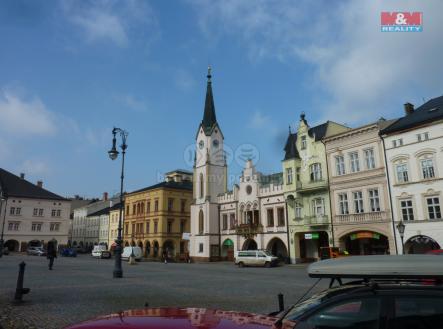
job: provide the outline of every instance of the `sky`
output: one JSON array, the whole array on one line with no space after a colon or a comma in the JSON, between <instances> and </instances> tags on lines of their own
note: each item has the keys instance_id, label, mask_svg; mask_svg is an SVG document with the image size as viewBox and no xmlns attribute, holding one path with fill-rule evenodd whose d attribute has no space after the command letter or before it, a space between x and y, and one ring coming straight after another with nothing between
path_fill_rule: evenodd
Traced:
<instances>
[{"instance_id":1,"label":"sky","mask_svg":"<svg viewBox=\"0 0 443 329\"><path fill-rule=\"evenodd\" d=\"M131 191L159 182L165 172L178 168L193 170L189 155L203 112L208 64L212 67L213 89L217 118L225 138L225 145L234 153L239 150L255 151L257 170L267 174L281 171L284 144L290 127L296 129L302 110L311 126L330 120L354 127L382 118L395 118L403 115L403 104L408 101L418 106L425 101L443 94L443 72L442 68L443 2L438 0L418 1L399 0L383 1L372 0L344 1L202 0L140 1L132 0L62 1L1 0L0 8L0 167L17 174L23 172L29 181L43 180L45 188L63 196L97 197L106 191L112 194L119 192L120 159L111 162L107 154L112 142L111 130L115 125L128 131L125 178L125 191ZM380 16L382 11L418 11L423 13L423 33L381 33ZM243 162L233 156L228 172L234 176L241 172Z\"/></svg>"}]
</instances>

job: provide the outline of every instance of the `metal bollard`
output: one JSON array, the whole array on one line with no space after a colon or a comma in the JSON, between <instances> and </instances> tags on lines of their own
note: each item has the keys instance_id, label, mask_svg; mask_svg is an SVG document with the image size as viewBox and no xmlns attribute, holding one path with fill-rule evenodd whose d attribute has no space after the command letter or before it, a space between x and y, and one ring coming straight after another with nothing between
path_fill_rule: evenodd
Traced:
<instances>
[{"instance_id":1,"label":"metal bollard","mask_svg":"<svg viewBox=\"0 0 443 329\"><path fill-rule=\"evenodd\" d=\"M23 262L19 264L19 273L17 281L16 291L14 299L15 302L20 302L22 301L22 297L24 294L28 294L30 292L30 288L23 288L23 286L25 267L26 266L25 262Z\"/></svg>"},{"instance_id":2,"label":"metal bollard","mask_svg":"<svg viewBox=\"0 0 443 329\"><path fill-rule=\"evenodd\" d=\"M278 296L279 312L284 311L284 297L282 293L279 293Z\"/></svg>"}]
</instances>

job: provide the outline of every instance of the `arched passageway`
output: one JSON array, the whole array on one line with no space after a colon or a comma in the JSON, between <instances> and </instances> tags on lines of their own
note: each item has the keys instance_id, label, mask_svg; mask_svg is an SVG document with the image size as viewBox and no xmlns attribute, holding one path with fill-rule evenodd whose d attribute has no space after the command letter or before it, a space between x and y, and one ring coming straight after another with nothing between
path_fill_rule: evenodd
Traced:
<instances>
[{"instance_id":1,"label":"arched passageway","mask_svg":"<svg viewBox=\"0 0 443 329\"><path fill-rule=\"evenodd\" d=\"M286 246L280 238L274 238L269 241L269 242L267 246L267 250L271 251L271 253L281 259L286 261L288 257L288 254Z\"/></svg>"},{"instance_id":2,"label":"arched passageway","mask_svg":"<svg viewBox=\"0 0 443 329\"><path fill-rule=\"evenodd\" d=\"M242 249L243 250L256 250L258 249L256 241L252 239L247 239L244 243Z\"/></svg>"},{"instance_id":3,"label":"arched passageway","mask_svg":"<svg viewBox=\"0 0 443 329\"><path fill-rule=\"evenodd\" d=\"M404 253L411 254L423 254L429 251L433 250L440 249L440 246L435 240L428 236L422 235L416 235L407 240L405 244L404 245L404 249L405 249Z\"/></svg>"}]
</instances>

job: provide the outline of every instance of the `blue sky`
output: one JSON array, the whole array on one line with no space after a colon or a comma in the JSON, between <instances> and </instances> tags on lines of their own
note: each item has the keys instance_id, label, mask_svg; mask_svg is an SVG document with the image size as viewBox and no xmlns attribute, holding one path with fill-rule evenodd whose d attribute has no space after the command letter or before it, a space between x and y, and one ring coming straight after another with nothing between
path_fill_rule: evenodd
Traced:
<instances>
[{"instance_id":1,"label":"blue sky","mask_svg":"<svg viewBox=\"0 0 443 329\"><path fill-rule=\"evenodd\" d=\"M208 63L213 67L213 86L217 116L225 137L225 143L234 150L244 144L253 144L259 152L258 169L265 173L280 171L283 148L289 125L296 126L301 111L306 112L307 120L313 125L330 119L353 127L381 117L392 118L402 115L402 104L407 101L419 105L425 100L443 94L443 78L441 64L443 22L439 16L443 9L443 3L436 0L423 1L244 1L240 0L212 1L38 1L6 0L0 3L0 166L15 173L25 172L30 181L43 180L46 188L62 195L99 196L103 191L118 192L119 162L111 162L107 157L113 125L129 130L126 177L126 191L134 190L157 182L161 174L175 168L191 169L185 158L187 147L193 144L196 130L202 118ZM423 11L424 29L422 33L380 33L380 11ZM238 174L242 166L234 161L229 169L231 174Z\"/></svg>"}]
</instances>

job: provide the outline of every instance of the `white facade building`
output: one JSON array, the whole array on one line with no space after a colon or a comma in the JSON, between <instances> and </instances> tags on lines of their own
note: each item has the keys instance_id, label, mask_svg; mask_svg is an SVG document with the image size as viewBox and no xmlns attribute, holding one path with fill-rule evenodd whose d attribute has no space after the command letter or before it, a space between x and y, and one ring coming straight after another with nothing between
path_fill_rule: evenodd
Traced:
<instances>
[{"instance_id":1,"label":"white facade building","mask_svg":"<svg viewBox=\"0 0 443 329\"><path fill-rule=\"evenodd\" d=\"M1 202L0 211L0 229L4 228L4 242L6 247L12 251L26 251L28 246L38 246L45 245L50 240L55 239L59 245L67 245L68 241L70 219L70 201L43 188L41 180L36 184L26 181L23 174L19 177L3 169L0 169L0 191L6 201Z\"/></svg>"},{"instance_id":2,"label":"white facade building","mask_svg":"<svg viewBox=\"0 0 443 329\"><path fill-rule=\"evenodd\" d=\"M203 119L196 134L196 152L194 168L194 201L191 208L190 256L195 260L217 260L224 259L233 260L234 250L257 249L270 249L283 258L287 258L287 230L284 199L281 173L269 176L265 176L257 172L251 161L247 161L239 184L234 186L232 191L227 191L227 168L225 152L223 146L223 135L216 119L212 90L211 76L209 71L204 113Z\"/></svg>"},{"instance_id":3,"label":"white facade building","mask_svg":"<svg viewBox=\"0 0 443 329\"><path fill-rule=\"evenodd\" d=\"M412 104L405 104L405 116L381 132L384 139L393 214L396 227L401 220L405 224L404 245L404 253L422 253L432 249L439 249L443 247L443 221L441 209L443 201L443 96L430 100L415 110ZM398 252L402 252L400 233L395 229Z\"/></svg>"}]
</instances>

